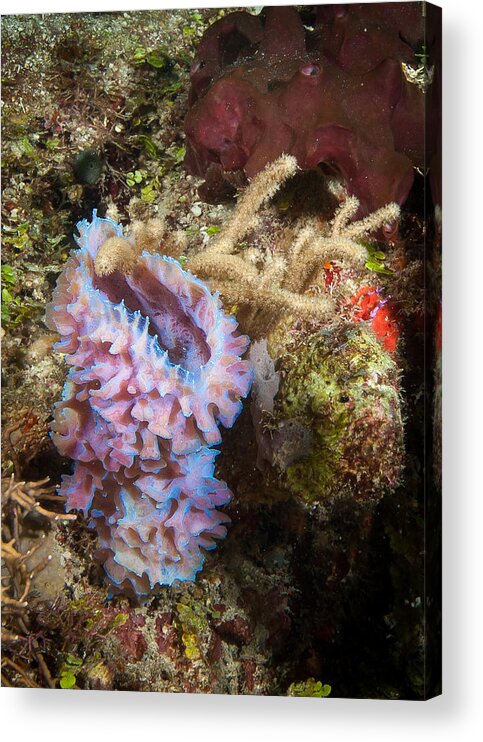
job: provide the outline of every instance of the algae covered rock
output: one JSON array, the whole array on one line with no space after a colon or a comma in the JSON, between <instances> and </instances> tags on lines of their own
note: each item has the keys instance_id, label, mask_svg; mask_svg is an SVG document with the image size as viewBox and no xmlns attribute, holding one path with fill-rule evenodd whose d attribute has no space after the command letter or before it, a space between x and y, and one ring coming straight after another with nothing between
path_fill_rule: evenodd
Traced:
<instances>
[{"instance_id":1,"label":"algae covered rock","mask_svg":"<svg viewBox=\"0 0 483 742\"><path fill-rule=\"evenodd\" d=\"M277 472L284 487L307 503L328 502L343 497L355 498L360 501L373 502L394 489L400 480L403 461L403 431L398 368L391 354L387 352L371 330L359 324L329 328L309 335L292 331L280 324L268 339L269 354L277 361L280 374L280 387L275 400L273 414L263 433L263 455Z\"/></svg>"}]
</instances>

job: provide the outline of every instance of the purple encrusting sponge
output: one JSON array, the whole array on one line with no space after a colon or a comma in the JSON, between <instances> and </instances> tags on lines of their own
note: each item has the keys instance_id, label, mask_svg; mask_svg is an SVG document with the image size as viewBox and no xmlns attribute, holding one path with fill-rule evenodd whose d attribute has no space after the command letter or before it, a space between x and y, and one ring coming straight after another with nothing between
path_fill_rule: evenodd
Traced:
<instances>
[{"instance_id":1,"label":"purple encrusting sponge","mask_svg":"<svg viewBox=\"0 0 483 742\"><path fill-rule=\"evenodd\" d=\"M231 428L250 389L253 373L250 361L240 360L250 341L247 336L237 334L237 321L223 312L219 298L174 259L143 251L131 272L99 277L94 270L94 261L101 245L110 237L122 237L122 227L111 220L97 217L94 211L92 222L79 222L78 249L69 256L46 313L49 327L62 335L54 349L63 354L70 368L61 400L55 405L51 436L60 453L75 460L74 474L63 477L60 493L66 498L66 509L83 511L100 537L96 554L117 591L147 596L156 585L170 585L176 580L193 581L204 563L204 551L216 548L215 538L224 538L229 517L215 509L232 499L227 485L214 477L214 463L217 452L209 447L222 442L218 424Z\"/></svg>"}]
</instances>

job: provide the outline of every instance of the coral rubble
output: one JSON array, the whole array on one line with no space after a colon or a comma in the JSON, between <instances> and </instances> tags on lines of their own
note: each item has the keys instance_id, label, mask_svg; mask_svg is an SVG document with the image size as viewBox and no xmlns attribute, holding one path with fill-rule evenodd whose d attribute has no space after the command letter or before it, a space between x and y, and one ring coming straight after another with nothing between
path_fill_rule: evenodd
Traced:
<instances>
[{"instance_id":1,"label":"coral rubble","mask_svg":"<svg viewBox=\"0 0 483 742\"><path fill-rule=\"evenodd\" d=\"M94 214L92 223L79 223L79 247L67 261L48 310L48 324L62 335L56 350L65 354L70 370L62 400L56 404L52 435L59 452L76 460L74 475L64 477L61 492L67 498L67 508L87 512L100 537L98 554L112 582L120 589L146 595L157 584L170 584L175 580L192 580L205 561L201 549L215 549L214 539L225 536L227 517L215 508L228 502L231 495L226 485L213 477L216 452L209 447L222 441L218 425L231 426L241 410L241 398L248 394L252 376L250 363L240 359L248 344L248 337L237 334L235 318L223 314L219 300L201 282L182 269L177 261L142 251L126 274L118 266L119 242L136 252L136 247L111 219L100 219ZM103 250L102 270L96 273L95 262ZM112 246L113 264L110 271L108 257Z\"/></svg>"}]
</instances>

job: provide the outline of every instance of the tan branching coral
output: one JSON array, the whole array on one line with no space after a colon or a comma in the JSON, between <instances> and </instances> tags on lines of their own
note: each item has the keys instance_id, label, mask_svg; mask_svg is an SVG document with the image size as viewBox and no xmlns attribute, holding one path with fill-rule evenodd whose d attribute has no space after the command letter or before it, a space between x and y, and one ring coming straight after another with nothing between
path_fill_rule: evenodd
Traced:
<instances>
[{"instance_id":1,"label":"tan branching coral","mask_svg":"<svg viewBox=\"0 0 483 742\"><path fill-rule=\"evenodd\" d=\"M319 281L325 261L337 261L347 267L362 267L368 258L367 249L357 241L385 226L393 224L399 218L400 208L396 203L389 204L359 221L352 221L359 207L358 198L346 196L332 221L328 223L317 217L303 218L296 223L291 244L285 248L278 246L281 254L274 254L268 247L265 239L265 250L241 249L240 245L247 233L256 226L258 212L298 170L296 158L283 154L257 175L241 195L231 216L220 232L207 247L189 258L188 267L193 273L211 282L227 302L245 308L244 326L254 332L259 310L277 315L281 313L292 314L298 318L327 321L334 317L335 306L331 296L320 292L315 296L305 293L310 286ZM179 257L187 246L176 234L168 235L161 219L152 219L146 223L134 222L127 237L113 235L102 244L95 260L95 273L100 276L107 276L117 271L127 275L134 270L137 260L143 250Z\"/></svg>"},{"instance_id":2,"label":"tan branching coral","mask_svg":"<svg viewBox=\"0 0 483 742\"><path fill-rule=\"evenodd\" d=\"M135 267L137 258L140 252L135 244L122 237L114 236L105 241L101 247L95 260L95 271L98 276L107 276L119 270L123 274L130 274Z\"/></svg>"},{"instance_id":3,"label":"tan branching coral","mask_svg":"<svg viewBox=\"0 0 483 742\"><path fill-rule=\"evenodd\" d=\"M265 167L252 181L239 198L233 214L217 237L204 253L228 254L233 253L238 243L254 225L257 213L263 203L271 199L285 182L297 172L298 168L296 159L292 156L284 155Z\"/></svg>"},{"instance_id":4,"label":"tan branching coral","mask_svg":"<svg viewBox=\"0 0 483 742\"><path fill-rule=\"evenodd\" d=\"M326 261L337 260L344 266L362 267L368 258L367 249L357 241L386 225L394 223L399 217L400 209L397 204L391 203L359 221L351 222L360 204L355 197L346 197L330 224L314 217L302 219L295 225L293 243L278 256L266 250L254 255L252 250L238 247L256 221L257 212L298 169L295 158L284 154L255 177L240 198L229 221L207 248L190 258L187 266L199 276L212 282L214 288L218 289L226 301L238 305L250 307L250 313L244 320L252 331L259 309L275 314L284 312L300 318L327 321L334 316L335 307L330 295L307 296L303 292L316 280Z\"/></svg>"},{"instance_id":5,"label":"tan branching coral","mask_svg":"<svg viewBox=\"0 0 483 742\"><path fill-rule=\"evenodd\" d=\"M105 241L99 249L94 264L97 276L107 276L117 271L125 275L129 274L134 270L138 257L143 251L158 252L171 257L179 257L186 246L178 232L168 236L163 219L152 218L145 223L138 221L133 222L128 237L122 237L114 235Z\"/></svg>"}]
</instances>

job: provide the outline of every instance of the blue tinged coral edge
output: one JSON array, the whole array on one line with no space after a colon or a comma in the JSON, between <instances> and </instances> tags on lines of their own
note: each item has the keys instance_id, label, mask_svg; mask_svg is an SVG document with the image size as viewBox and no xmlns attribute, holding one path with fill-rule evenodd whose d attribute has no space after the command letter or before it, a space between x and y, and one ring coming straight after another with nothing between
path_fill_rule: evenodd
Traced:
<instances>
[{"instance_id":1,"label":"blue tinged coral edge","mask_svg":"<svg viewBox=\"0 0 483 742\"><path fill-rule=\"evenodd\" d=\"M77 224L79 235L75 238L79 247L73 252L78 264L70 262L61 287L60 298L72 296L71 303L52 302L52 315L60 313L58 329L66 327L66 338L54 347L73 356L61 400L55 407L57 431L50 433L57 444L67 445L74 432L64 412L74 398L87 405L95 419L84 446L80 440L75 449L83 459L78 483L70 474L62 478L62 486L71 502L76 503L76 493L72 490L77 484L83 488L79 502L91 498L84 510L90 513L90 529L104 524L99 553L104 555L105 569L113 584L125 587L129 582L137 595L146 595L145 575L151 590L158 584L193 581L205 563L204 552L216 549L216 540L225 536L228 517L216 509L230 502L232 495L226 484L215 478L215 459L219 451L211 447L221 440L218 425L232 426L242 410L241 398L248 395L254 376L253 366L240 358L249 342L248 336L234 334L238 326L235 318L225 314L218 293L212 294L208 286L172 258L144 251L140 257L148 271L179 299L180 308L203 332L210 348L210 358L193 371L170 361L169 352L161 346L158 333L149 334L150 318L139 309L131 311L123 300L113 303L104 291L94 285L93 260L99 247L111 236L123 236L122 226L107 218L99 218L95 209L91 223L84 219ZM139 423L151 420L142 413L130 423L123 399L119 399L120 409L111 420L108 412L111 393L135 394L124 387L125 374L113 367L112 376L107 359L97 363L95 356L96 342L107 344L103 351L120 357L126 351L125 361L135 374L155 361L156 377L146 376L144 385L149 390L154 378L166 378L166 383L155 383L156 399L179 398L178 420L193 418L199 433L210 443L202 444L187 429L179 428L177 444L168 431L168 421L150 434L169 442L167 448L156 451L164 465L146 467L142 464L136 469L140 451L134 451ZM110 453L100 477L89 472L90 459L84 459L86 450L95 458L97 450ZM178 472L172 480L156 478L170 460L177 463ZM133 530L147 551L131 542L122 526ZM233 387L239 399L231 399L225 384L237 379ZM114 511L104 512L103 503L114 497ZM192 408L189 402L191 393L205 402ZM194 309L204 297L210 304L198 313ZM136 488L130 494L123 488L122 477ZM117 327L130 328L130 333L122 340ZM98 449L95 441L107 433L109 438ZM97 378L98 388L82 387L88 382ZM162 544L168 531L171 545L164 550ZM221 377L209 380L217 368L222 371ZM232 360L226 367L221 362L226 355ZM90 319L84 308L90 306L93 310ZM193 285L196 289L191 305L190 292ZM211 398L210 383L214 384L215 396ZM78 344L70 345L76 331ZM154 543L148 537L148 531L154 532ZM110 234L103 233L103 225L108 225ZM139 549L129 558L129 548ZM74 365L79 350L79 362L87 365ZM152 504L152 516L144 508ZM152 548L160 561L153 560ZM107 396L98 393L104 388ZM170 502L178 505L173 511ZM148 444L150 456L154 449ZM136 504L143 502L139 511Z\"/></svg>"}]
</instances>

